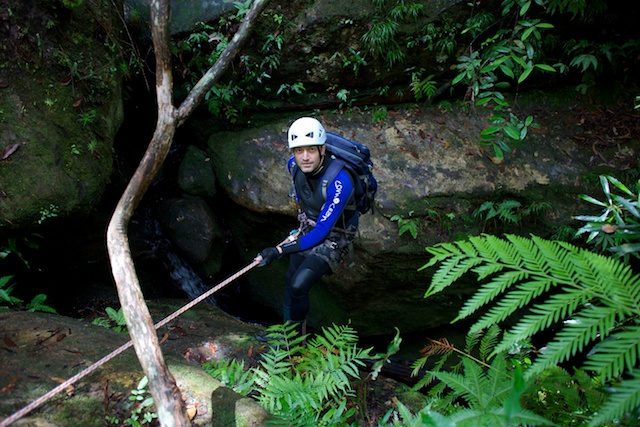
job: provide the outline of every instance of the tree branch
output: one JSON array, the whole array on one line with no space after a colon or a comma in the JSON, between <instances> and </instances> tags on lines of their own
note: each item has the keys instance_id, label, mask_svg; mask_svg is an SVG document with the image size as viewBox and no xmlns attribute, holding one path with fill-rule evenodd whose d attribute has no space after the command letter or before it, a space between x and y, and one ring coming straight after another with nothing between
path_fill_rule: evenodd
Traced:
<instances>
[{"instance_id":1,"label":"tree branch","mask_svg":"<svg viewBox=\"0 0 640 427\"><path fill-rule=\"evenodd\" d=\"M178 112L173 105L172 96L173 87L169 29L170 17L169 0L151 0L151 22L156 61L156 90L158 109L158 121L151 141L139 165L117 204L107 229L107 246L113 274L123 312L134 347L142 368L148 379L160 423L164 427L174 426L186 427L191 425L175 380L169 371L162 355L152 319L142 293L131 254L127 236L128 225L135 210L167 156L169 152L177 127L182 124L204 98L206 93L220 77L247 38L251 28L269 0L256 0L237 33L221 57L200 81L189 95Z\"/></svg>"}]
</instances>

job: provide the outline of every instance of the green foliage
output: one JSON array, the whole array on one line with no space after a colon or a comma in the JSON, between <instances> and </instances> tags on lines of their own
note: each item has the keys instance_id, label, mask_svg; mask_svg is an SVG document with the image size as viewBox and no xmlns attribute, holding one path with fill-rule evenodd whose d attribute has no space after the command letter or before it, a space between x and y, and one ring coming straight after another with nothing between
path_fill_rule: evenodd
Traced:
<instances>
[{"instance_id":1,"label":"green foliage","mask_svg":"<svg viewBox=\"0 0 640 427\"><path fill-rule=\"evenodd\" d=\"M572 375L561 367L550 367L544 370L525 391L522 398L523 405L535 412L544 416L558 425L563 426L572 426L587 425L589 419L593 417L606 401L606 394L602 392L602 385L599 376L590 376L586 371L579 369L574 369Z\"/></svg>"},{"instance_id":2,"label":"green foliage","mask_svg":"<svg viewBox=\"0 0 640 427\"><path fill-rule=\"evenodd\" d=\"M429 297L450 286L469 271L478 275L479 289L466 303L455 320L464 319L487 307L471 328L470 333L478 332L494 324L499 324L517 313L524 313L495 348L494 353L498 354L544 331L554 328L555 334L544 350L527 371L525 377L531 378L547 369L580 356L585 356L584 369L597 373L603 384L607 383L614 392L597 416L590 420L589 426L620 418L640 407L640 371L636 365L640 348L640 276L634 274L630 267L617 260L587 251L564 242L553 242L534 236L530 238L508 235L503 239L488 235L471 237L465 242L446 243L426 249L433 257L421 270L440 264L425 295Z\"/></svg>"},{"instance_id":3,"label":"green foliage","mask_svg":"<svg viewBox=\"0 0 640 427\"><path fill-rule=\"evenodd\" d=\"M32 242L29 238L24 237L19 239L13 238L8 239L0 245L0 260L4 260L12 254L18 256L27 268L29 268L29 264L22 254L18 247L18 242L25 245L30 248L37 248L36 244ZM0 276L0 306L13 306L23 304L24 300L11 295L16 283L12 283L13 275ZM57 311L44 303L47 297L43 294L37 294L26 306L27 310L33 312L45 312L57 314ZM41 237L35 234L31 237Z\"/></svg>"},{"instance_id":4,"label":"green foliage","mask_svg":"<svg viewBox=\"0 0 640 427\"><path fill-rule=\"evenodd\" d=\"M499 203L488 201L483 203L480 207L473 212L474 217L483 219L485 222L490 220L496 218L505 223L511 223L515 224L519 223L522 217L520 212L521 204L520 202L513 200L505 200Z\"/></svg>"},{"instance_id":5,"label":"green foliage","mask_svg":"<svg viewBox=\"0 0 640 427\"><path fill-rule=\"evenodd\" d=\"M399 227L398 234L400 236L408 232L416 240L419 233L431 229L436 228L440 234L446 234L450 233L453 227L453 223L457 216L453 213L436 206L430 206L429 202L425 199L425 207L423 211L417 214L413 211L408 212L406 219L404 215L396 214L390 217L390 221L396 221ZM457 218L467 221L466 216L460 216Z\"/></svg>"},{"instance_id":6,"label":"green foliage","mask_svg":"<svg viewBox=\"0 0 640 427\"><path fill-rule=\"evenodd\" d=\"M141 427L145 425L155 425L154 419L157 419L157 414L154 410L154 401L147 389L148 379L145 375L139 382L136 389L131 390L128 401L122 409L128 416L120 423L117 415L106 415L105 418L107 425L120 425L136 427Z\"/></svg>"},{"instance_id":7,"label":"green foliage","mask_svg":"<svg viewBox=\"0 0 640 427\"><path fill-rule=\"evenodd\" d=\"M414 416L407 412L403 405L398 404L398 413L405 424L395 423L391 425L413 425L417 426L436 425L460 427L491 426L547 425L554 424L520 405L523 394L527 388L522 371L523 362L528 360L521 349L517 352L494 354L493 349L498 341L501 330L497 327L493 326L482 332L468 334L464 351L459 350L445 339L433 340L421 351L426 356L414 363L414 374L424 366L430 357L438 357L433 367L414 388L419 389L434 381L439 381L427 391L431 403ZM457 356L458 362L450 368L444 370L445 362L451 364L453 355Z\"/></svg>"},{"instance_id":8,"label":"green foliage","mask_svg":"<svg viewBox=\"0 0 640 427\"><path fill-rule=\"evenodd\" d=\"M53 218L57 217L59 212L59 207L53 204L50 204L49 207L45 207L40 209L40 219L36 222L40 225L44 223L44 221Z\"/></svg>"},{"instance_id":9,"label":"green foliage","mask_svg":"<svg viewBox=\"0 0 640 427\"><path fill-rule=\"evenodd\" d=\"M548 202L535 202L523 207L521 203L515 200L508 199L498 202L486 201L478 208L473 213L473 217L481 219L484 223L485 227L491 223L496 230L500 224L509 225L517 225L523 223L524 219L529 218L535 219L546 215L551 209L551 204Z\"/></svg>"},{"instance_id":10,"label":"green foliage","mask_svg":"<svg viewBox=\"0 0 640 427\"><path fill-rule=\"evenodd\" d=\"M370 357L370 350L359 349L356 345L357 336L354 330L346 326L335 326L323 329L323 333L308 341L306 349L300 345L306 337L297 335L294 324L272 326L269 331L277 346L273 346L264 354L261 369L255 371L256 388L259 392L258 400L267 410L293 426L322 425L343 425L345 419L353 415L355 409L346 407L346 398L355 396L350 380L359 378L359 368L364 366L364 359Z\"/></svg>"},{"instance_id":11,"label":"green foliage","mask_svg":"<svg viewBox=\"0 0 640 427\"><path fill-rule=\"evenodd\" d=\"M92 323L93 324L109 328L121 333L127 333L127 327L125 318L123 312L122 307L117 311L111 307L106 307L105 310L109 318L102 317L98 317L93 320Z\"/></svg>"},{"instance_id":12,"label":"green foliage","mask_svg":"<svg viewBox=\"0 0 640 427\"><path fill-rule=\"evenodd\" d=\"M202 366L206 373L219 381L224 385L243 395L248 395L253 389L255 382L251 371L245 368L244 361L228 360L215 360L203 364Z\"/></svg>"},{"instance_id":13,"label":"green foliage","mask_svg":"<svg viewBox=\"0 0 640 427\"><path fill-rule=\"evenodd\" d=\"M366 66L367 62L361 54L361 52L354 49L350 48L348 54L343 54L338 52L334 53L330 59L332 61L337 58L341 59L343 68L351 68L356 78L358 76L358 72L361 66Z\"/></svg>"},{"instance_id":14,"label":"green foliage","mask_svg":"<svg viewBox=\"0 0 640 427\"><path fill-rule=\"evenodd\" d=\"M57 311L53 308L49 306L44 303L47 297L45 294L37 294L27 305L27 310L31 312L45 312L50 313L57 314Z\"/></svg>"},{"instance_id":15,"label":"green foliage","mask_svg":"<svg viewBox=\"0 0 640 427\"><path fill-rule=\"evenodd\" d=\"M422 99L429 100L435 95L437 88L436 82L433 79L434 75L430 75L422 79L422 74L426 71L422 68L416 71L412 71L411 75L411 79L410 88L415 97L416 101L420 101Z\"/></svg>"},{"instance_id":16,"label":"green foliage","mask_svg":"<svg viewBox=\"0 0 640 427\"><path fill-rule=\"evenodd\" d=\"M276 89L269 84L272 74L280 67L280 52L285 42L285 28L293 24L286 22L282 14L272 13L272 21L268 23L269 28L264 32L261 40L257 40L258 52L254 54L244 54L239 57L239 62L234 65L234 72L227 75L205 95L205 105L212 115L226 119L229 123L235 123L248 106L265 106L261 98L269 94L275 93L279 96L291 96L300 95L306 90L302 82L281 85ZM216 62L228 44L233 31L237 28L237 24L249 10L252 1L248 0L244 2L235 2L236 13L222 17L217 24L198 23L199 29L185 38L176 41L172 48L172 52L176 66L184 80L184 89L189 91Z\"/></svg>"},{"instance_id":17,"label":"green foliage","mask_svg":"<svg viewBox=\"0 0 640 427\"><path fill-rule=\"evenodd\" d=\"M62 3L65 8L72 9L78 8L82 4L84 0L62 0Z\"/></svg>"},{"instance_id":18,"label":"green foliage","mask_svg":"<svg viewBox=\"0 0 640 427\"><path fill-rule=\"evenodd\" d=\"M9 285L14 276L8 275L10 276L4 276L0 277L0 305L12 305L17 304L22 302L22 300L18 298L11 295L11 294L16 283Z\"/></svg>"},{"instance_id":19,"label":"green foliage","mask_svg":"<svg viewBox=\"0 0 640 427\"><path fill-rule=\"evenodd\" d=\"M635 192L614 177L603 174L600 178L600 182L605 198L601 201L585 194L578 197L603 209L599 215L578 215L574 218L587 223L577 231L577 235L588 234L587 242L592 243L598 251L610 251L626 258L630 256L638 257L640 252L640 181L637 182ZM616 188L620 194L615 193Z\"/></svg>"},{"instance_id":20,"label":"green foliage","mask_svg":"<svg viewBox=\"0 0 640 427\"><path fill-rule=\"evenodd\" d=\"M360 369L365 366L364 359L375 360L370 377L375 380L384 363L388 362L391 355L398 351L401 340L398 332L384 354L371 355L371 349L358 349L356 332L348 326L335 326L323 328L322 333L312 338L299 334L294 323L270 326L267 330L271 346L262 356L261 366L244 372L244 363L232 362L216 362L203 365L209 374L243 394L256 394L260 404L277 417L276 423L284 423L288 426L350 426L348 420L355 415L353 381L360 379Z\"/></svg>"},{"instance_id":21,"label":"green foliage","mask_svg":"<svg viewBox=\"0 0 640 427\"><path fill-rule=\"evenodd\" d=\"M372 115L372 123L376 123L387 120L388 111L386 107L382 106L375 108L375 109Z\"/></svg>"},{"instance_id":22,"label":"green foliage","mask_svg":"<svg viewBox=\"0 0 640 427\"><path fill-rule=\"evenodd\" d=\"M389 1L388 5L386 0L372 0L376 8L378 13L368 31L362 36L361 40L368 52L372 54L374 58L384 58L386 64L390 67L395 64L403 62L405 55L398 41L398 34L401 23L410 19L414 21L424 13L424 6L419 3L402 0L397 0Z\"/></svg>"},{"instance_id":23,"label":"green foliage","mask_svg":"<svg viewBox=\"0 0 640 427\"><path fill-rule=\"evenodd\" d=\"M409 218L405 218L400 215L394 215L389 219L392 221L397 221L399 229L398 234L400 237L408 231L415 240L418 234L418 230L420 225L420 218L414 217L410 217L413 215L413 211L408 214Z\"/></svg>"}]
</instances>

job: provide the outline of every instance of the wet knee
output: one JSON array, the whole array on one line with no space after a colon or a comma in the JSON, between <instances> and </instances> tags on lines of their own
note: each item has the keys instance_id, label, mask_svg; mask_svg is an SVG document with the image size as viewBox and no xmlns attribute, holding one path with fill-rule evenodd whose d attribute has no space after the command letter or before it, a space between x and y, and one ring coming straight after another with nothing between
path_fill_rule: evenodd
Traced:
<instances>
[{"instance_id":1,"label":"wet knee","mask_svg":"<svg viewBox=\"0 0 640 427\"><path fill-rule=\"evenodd\" d=\"M310 269L303 269L296 274L292 279L290 287L293 297L300 297L308 295L311 287L317 280L317 275Z\"/></svg>"}]
</instances>

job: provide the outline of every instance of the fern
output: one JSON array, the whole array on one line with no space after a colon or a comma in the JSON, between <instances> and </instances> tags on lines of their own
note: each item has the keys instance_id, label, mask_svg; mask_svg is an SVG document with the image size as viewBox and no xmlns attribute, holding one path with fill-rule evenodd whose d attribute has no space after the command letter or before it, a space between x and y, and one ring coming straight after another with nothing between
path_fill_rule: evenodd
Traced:
<instances>
[{"instance_id":1,"label":"fern","mask_svg":"<svg viewBox=\"0 0 640 427\"><path fill-rule=\"evenodd\" d=\"M466 318L484 308L489 308L470 329L472 333L501 322L526 308L525 313L494 348L493 355L499 354L553 326L557 332L541 356L536 359L526 374L528 379L559 363L569 361L579 354L586 354L585 368L598 373L603 382L617 381L623 374L635 373L640 346L640 328L636 325L640 317L640 276L633 273L630 267L617 260L590 252L564 242L552 242L533 236L529 239L508 234L505 239L486 235L470 237L468 241L440 245L426 250L434 256L421 270L441 263L424 297L429 297L451 285L468 272L473 272L485 279L476 293L464 306L455 320ZM626 397L615 396L599 415L598 420L611 420L640 407L640 393L632 393L632 388L625 383L640 381L632 379L620 381L619 388ZM595 419L590 425L595 426Z\"/></svg>"},{"instance_id":2,"label":"fern","mask_svg":"<svg viewBox=\"0 0 640 427\"><path fill-rule=\"evenodd\" d=\"M468 406L458 410L450 416L456 427L494 426L539 425L554 425L552 422L522 407L519 402L526 385L520 368L511 371L502 355L494 358L488 370L468 357L463 358L464 372L459 374L444 372L435 372L436 377L453 390L455 396L463 398Z\"/></svg>"},{"instance_id":3,"label":"fern","mask_svg":"<svg viewBox=\"0 0 640 427\"><path fill-rule=\"evenodd\" d=\"M224 385L243 395L248 395L252 390L254 384L254 380L250 370L245 369L244 361L228 360L216 360L218 361L205 362L202 366L206 373L218 380Z\"/></svg>"},{"instance_id":4,"label":"fern","mask_svg":"<svg viewBox=\"0 0 640 427\"><path fill-rule=\"evenodd\" d=\"M537 377L535 381L524 391L522 401L524 406L546 417L560 426L571 425L586 425L589 418L603 406L606 396L602 391L602 385L599 377L592 377L582 370L575 369L573 375L559 367L550 367Z\"/></svg>"},{"instance_id":5,"label":"fern","mask_svg":"<svg viewBox=\"0 0 640 427\"><path fill-rule=\"evenodd\" d=\"M258 402L281 421L290 426L300 426L317 425L336 426L345 425L345 421L355 413L355 408L347 408L346 401L355 394L350 381L360 378L359 369L365 366L364 359L376 359L371 354L371 349L360 349L357 345L358 337L354 330L348 326L333 326L329 328L323 328L322 333L307 341L305 348L302 341L307 337L296 335L295 325L294 324L274 325L267 330L274 343L263 356L260 369L253 369L256 390L259 394Z\"/></svg>"}]
</instances>

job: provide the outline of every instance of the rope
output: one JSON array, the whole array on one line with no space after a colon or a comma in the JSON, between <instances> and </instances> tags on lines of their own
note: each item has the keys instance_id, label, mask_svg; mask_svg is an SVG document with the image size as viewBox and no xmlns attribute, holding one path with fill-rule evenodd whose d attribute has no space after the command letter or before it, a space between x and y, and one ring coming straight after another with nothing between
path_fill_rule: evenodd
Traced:
<instances>
[{"instance_id":1,"label":"rope","mask_svg":"<svg viewBox=\"0 0 640 427\"><path fill-rule=\"evenodd\" d=\"M114 351L80 372L23 408L0 422L0 427L6 427L41 405L48 400L80 379L86 376L101 366L117 356L132 346L133 342L130 340ZM154 325L155 330L160 328L183 313L236 279L244 274L257 265L260 261L254 261L225 280L206 292Z\"/></svg>"}]
</instances>

